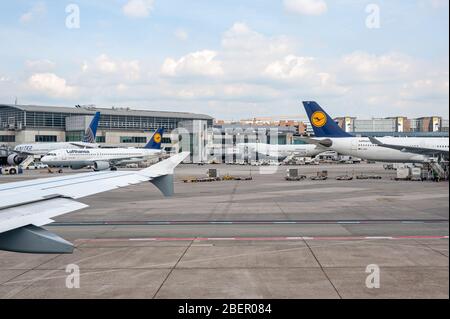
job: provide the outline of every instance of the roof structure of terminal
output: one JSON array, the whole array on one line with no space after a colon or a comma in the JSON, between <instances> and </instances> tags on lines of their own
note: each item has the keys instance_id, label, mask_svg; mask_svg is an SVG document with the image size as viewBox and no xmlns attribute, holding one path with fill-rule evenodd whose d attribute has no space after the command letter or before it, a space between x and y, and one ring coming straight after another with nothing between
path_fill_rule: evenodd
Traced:
<instances>
[{"instance_id":1,"label":"roof structure of terminal","mask_svg":"<svg viewBox=\"0 0 450 319\"><path fill-rule=\"evenodd\" d=\"M74 107L50 106L28 105L4 104L0 104L0 107L8 107L17 109L28 112L47 112L51 113L55 112L85 115L92 114L98 111L106 115L138 116L157 117L179 118L211 120L214 118L208 115L185 112L158 111L146 110L138 110L130 108L121 107L103 108L94 106L84 107L86 106Z\"/></svg>"}]
</instances>

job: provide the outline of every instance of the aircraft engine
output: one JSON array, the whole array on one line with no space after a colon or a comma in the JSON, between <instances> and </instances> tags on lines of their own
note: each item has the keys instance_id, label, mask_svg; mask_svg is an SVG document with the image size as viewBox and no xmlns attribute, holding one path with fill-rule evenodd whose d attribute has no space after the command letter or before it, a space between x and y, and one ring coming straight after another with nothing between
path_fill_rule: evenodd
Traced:
<instances>
[{"instance_id":1,"label":"aircraft engine","mask_svg":"<svg viewBox=\"0 0 450 319\"><path fill-rule=\"evenodd\" d=\"M99 171L106 170L110 168L110 166L109 162L103 161L99 161L94 163L94 169L95 171Z\"/></svg>"},{"instance_id":2,"label":"aircraft engine","mask_svg":"<svg viewBox=\"0 0 450 319\"><path fill-rule=\"evenodd\" d=\"M85 167L84 165L71 165L70 168L74 170L76 170L81 169Z\"/></svg>"},{"instance_id":3,"label":"aircraft engine","mask_svg":"<svg viewBox=\"0 0 450 319\"><path fill-rule=\"evenodd\" d=\"M14 153L12 154L10 154L7 158L7 162L8 164L13 166L16 165L18 165L25 159L18 154Z\"/></svg>"},{"instance_id":4,"label":"aircraft engine","mask_svg":"<svg viewBox=\"0 0 450 319\"><path fill-rule=\"evenodd\" d=\"M319 141L318 145L319 144L320 145L328 148L333 146L333 141L330 139L326 139Z\"/></svg>"}]
</instances>

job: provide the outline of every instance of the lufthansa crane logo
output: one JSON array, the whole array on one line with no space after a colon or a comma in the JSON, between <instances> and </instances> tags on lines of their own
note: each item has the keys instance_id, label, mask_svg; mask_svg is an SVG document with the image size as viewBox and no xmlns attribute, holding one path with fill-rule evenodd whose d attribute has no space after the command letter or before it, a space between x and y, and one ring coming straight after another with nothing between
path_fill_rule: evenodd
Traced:
<instances>
[{"instance_id":1,"label":"lufthansa crane logo","mask_svg":"<svg viewBox=\"0 0 450 319\"><path fill-rule=\"evenodd\" d=\"M311 123L316 127L323 127L327 122L327 117L325 113L320 111L318 111L314 113L311 118Z\"/></svg>"},{"instance_id":2,"label":"lufthansa crane logo","mask_svg":"<svg viewBox=\"0 0 450 319\"><path fill-rule=\"evenodd\" d=\"M161 143L162 138L160 133L155 133L154 137L154 141L157 143Z\"/></svg>"}]
</instances>

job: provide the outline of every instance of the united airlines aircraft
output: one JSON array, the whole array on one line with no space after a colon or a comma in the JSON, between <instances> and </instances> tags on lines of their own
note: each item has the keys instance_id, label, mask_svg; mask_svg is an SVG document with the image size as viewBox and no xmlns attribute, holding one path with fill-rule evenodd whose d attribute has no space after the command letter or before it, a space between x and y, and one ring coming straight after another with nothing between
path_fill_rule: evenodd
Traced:
<instances>
[{"instance_id":1,"label":"united airlines aircraft","mask_svg":"<svg viewBox=\"0 0 450 319\"><path fill-rule=\"evenodd\" d=\"M14 149L14 153L8 156L7 161L9 165L17 165L21 163L25 158L31 155L36 156L42 156L52 151L60 149L72 149L93 148L97 148L99 144L96 144L96 134L99 121L100 117L100 112L96 112L89 126L86 130L82 141L76 142L57 142L37 143L23 144L17 145Z\"/></svg>"}]
</instances>

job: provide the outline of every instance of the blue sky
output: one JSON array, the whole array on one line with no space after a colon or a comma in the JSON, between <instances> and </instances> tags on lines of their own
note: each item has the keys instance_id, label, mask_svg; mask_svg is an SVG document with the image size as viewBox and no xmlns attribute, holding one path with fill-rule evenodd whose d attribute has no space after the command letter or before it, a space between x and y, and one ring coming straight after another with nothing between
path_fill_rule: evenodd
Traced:
<instances>
[{"instance_id":1,"label":"blue sky","mask_svg":"<svg viewBox=\"0 0 450 319\"><path fill-rule=\"evenodd\" d=\"M225 119L301 114L300 101L307 98L316 100L336 115L351 115L363 117L382 117L394 115L420 116L434 114L448 117L448 55L449 22L447 0L398 0L394 1L320 0L231 0L223 1L201 0L182 1L172 0L91 0L73 1L47 0L37 1L19 0L0 3L0 39L3 47L0 53L0 103L11 103L16 95L20 103L62 105L86 104L126 106L163 110L201 112ZM74 3L79 9L80 28L66 28L66 6ZM366 6L374 3L379 10L380 28L368 28Z\"/></svg>"}]
</instances>

